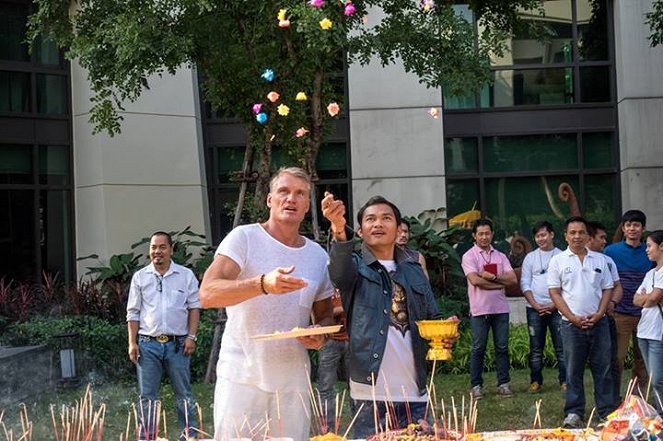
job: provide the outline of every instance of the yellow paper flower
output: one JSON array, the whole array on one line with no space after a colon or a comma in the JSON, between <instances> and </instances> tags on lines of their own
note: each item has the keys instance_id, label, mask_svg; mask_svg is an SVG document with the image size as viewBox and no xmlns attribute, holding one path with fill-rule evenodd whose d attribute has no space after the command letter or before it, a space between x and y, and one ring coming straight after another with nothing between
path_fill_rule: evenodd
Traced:
<instances>
[{"instance_id":1,"label":"yellow paper flower","mask_svg":"<svg viewBox=\"0 0 663 441\"><path fill-rule=\"evenodd\" d=\"M319 22L320 26L323 30L327 30L331 29L332 25L332 21L327 18L325 18Z\"/></svg>"},{"instance_id":2,"label":"yellow paper flower","mask_svg":"<svg viewBox=\"0 0 663 441\"><path fill-rule=\"evenodd\" d=\"M284 104L280 104L277 108L277 110L278 114L282 116L286 116L289 114L290 110L288 106Z\"/></svg>"},{"instance_id":3,"label":"yellow paper flower","mask_svg":"<svg viewBox=\"0 0 663 441\"><path fill-rule=\"evenodd\" d=\"M287 9L280 9L279 14L278 12L277 18L279 21L283 21L287 19L286 18Z\"/></svg>"},{"instance_id":4,"label":"yellow paper flower","mask_svg":"<svg viewBox=\"0 0 663 441\"><path fill-rule=\"evenodd\" d=\"M297 100L295 101L306 101L307 99L307 97L305 93L303 92L298 92L295 99Z\"/></svg>"}]
</instances>

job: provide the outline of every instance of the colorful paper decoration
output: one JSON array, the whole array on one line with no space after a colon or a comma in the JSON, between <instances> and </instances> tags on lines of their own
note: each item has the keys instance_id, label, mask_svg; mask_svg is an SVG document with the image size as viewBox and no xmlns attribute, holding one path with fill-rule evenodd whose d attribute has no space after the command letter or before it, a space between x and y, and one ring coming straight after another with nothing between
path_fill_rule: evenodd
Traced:
<instances>
[{"instance_id":1,"label":"colorful paper decoration","mask_svg":"<svg viewBox=\"0 0 663 441\"><path fill-rule=\"evenodd\" d=\"M330 116L334 117L335 116L340 112L340 107L336 102L332 102L327 106L327 110Z\"/></svg>"},{"instance_id":2,"label":"colorful paper decoration","mask_svg":"<svg viewBox=\"0 0 663 441\"><path fill-rule=\"evenodd\" d=\"M255 103L252 107L252 111L256 114L260 113L262 109L262 103Z\"/></svg>"},{"instance_id":3,"label":"colorful paper decoration","mask_svg":"<svg viewBox=\"0 0 663 441\"><path fill-rule=\"evenodd\" d=\"M279 93L275 92L276 91L272 91L267 94L267 99L271 102L273 103L277 101L280 97Z\"/></svg>"},{"instance_id":4,"label":"colorful paper decoration","mask_svg":"<svg viewBox=\"0 0 663 441\"><path fill-rule=\"evenodd\" d=\"M280 104L277 108L278 115L285 116L289 115L290 109L287 105L283 104Z\"/></svg>"},{"instance_id":5,"label":"colorful paper decoration","mask_svg":"<svg viewBox=\"0 0 663 441\"><path fill-rule=\"evenodd\" d=\"M319 22L320 27L324 30L328 30L331 29L332 25L332 21L327 18L325 18Z\"/></svg>"},{"instance_id":6,"label":"colorful paper decoration","mask_svg":"<svg viewBox=\"0 0 663 441\"><path fill-rule=\"evenodd\" d=\"M263 125L267 122L268 118L267 114L263 112L261 112L256 115L256 119L259 124Z\"/></svg>"},{"instance_id":7,"label":"colorful paper decoration","mask_svg":"<svg viewBox=\"0 0 663 441\"><path fill-rule=\"evenodd\" d=\"M306 101L307 99L307 97L305 93L303 92L298 92L295 99L297 100L295 101Z\"/></svg>"},{"instance_id":8,"label":"colorful paper decoration","mask_svg":"<svg viewBox=\"0 0 663 441\"><path fill-rule=\"evenodd\" d=\"M309 132L306 128L302 127L301 127L295 131L295 137L300 138L307 135Z\"/></svg>"},{"instance_id":9,"label":"colorful paper decoration","mask_svg":"<svg viewBox=\"0 0 663 441\"><path fill-rule=\"evenodd\" d=\"M268 82L272 82L274 80L275 76L275 74L273 70L269 69L265 69L261 75L261 78Z\"/></svg>"}]
</instances>

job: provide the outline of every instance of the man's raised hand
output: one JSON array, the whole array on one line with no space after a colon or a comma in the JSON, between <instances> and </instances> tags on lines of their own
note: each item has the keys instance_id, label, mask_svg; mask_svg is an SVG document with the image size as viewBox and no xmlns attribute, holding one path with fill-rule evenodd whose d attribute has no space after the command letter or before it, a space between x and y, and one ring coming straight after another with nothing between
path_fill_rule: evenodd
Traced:
<instances>
[{"instance_id":1,"label":"man's raised hand","mask_svg":"<svg viewBox=\"0 0 663 441\"><path fill-rule=\"evenodd\" d=\"M329 192L325 192L324 198L322 199L321 204L322 213L325 218L331 222L331 227L332 231L336 237L343 235L343 241L345 236L344 232L346 223L345 214L346 210L343 201L334 199L334 195Z\"/></svg>"},{"instance_id":2,"label":"man's raised hand","mask_svg":"<svg viewBox=\"0 0 663 441\"><path fill-rule=\"evenodd\" d=\"M279 267L270 272L265 274L263 278L263 289L269 294L286 294L305 287L309 284L304 279L289 275L296 269L293 265L289 267Z\"/></svg>"}]
</instances>

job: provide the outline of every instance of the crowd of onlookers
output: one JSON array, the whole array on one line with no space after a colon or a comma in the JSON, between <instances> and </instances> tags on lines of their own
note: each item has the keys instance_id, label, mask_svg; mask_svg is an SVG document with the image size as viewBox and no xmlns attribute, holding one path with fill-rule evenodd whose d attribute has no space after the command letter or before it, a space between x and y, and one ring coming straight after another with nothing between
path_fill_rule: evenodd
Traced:
<instances>
[{"instance_id":1,"label":"crowd of onlookers","mask_svg":"<svg viewBox=\"0 0 663 441\"><path fill-rule=\"evenodd\" d=\"M529 362L531 374L530 392L535 393L543 389L543 350L549 333L557 357L559 386L566 394L564 427L582 427L585 410L584 371L588 364L594 381L594 396L599 417L604 418L621 403L621 380L628 348L632 344L634 357L632 375L638 381L636 390L644 393L647 387L653 387L654 405L660 413L663 394L663 312L660 305L663 295L663 230L654 230L643 243L646 223L646 215L640 210L629 210L623 214L621 225L623 240L606 247L607 234L605 225L576 216L565 220L563 235L568 247L564 250L555 247L553 241L555 233L552 224L544 221L533 226L532 231L537 247L525 257L518 278L507 257L492 246L493 226L489 219L479 219L473 227L474 247L463 255L462 264L467 279L473 338L470 365L471 394L476 400L484 396L482 373L489 329L493 333L497 372L497 394L510 397L508 346L509 310L504 289L518 282L527 303L526 314L530 340Z\"/></svg>"}]
</instances>

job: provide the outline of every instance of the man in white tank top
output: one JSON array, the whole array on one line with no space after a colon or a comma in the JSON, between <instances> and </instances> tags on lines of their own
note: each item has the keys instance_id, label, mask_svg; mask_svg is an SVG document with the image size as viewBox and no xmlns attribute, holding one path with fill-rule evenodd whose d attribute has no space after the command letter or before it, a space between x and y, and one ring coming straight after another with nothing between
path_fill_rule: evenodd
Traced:
<instances>
[{"instance_id":1,"label":"man in white tank top","mask_svg":"<svg viewBox=\"0 0 663 441\"><path fill-rule=\"evenodd\" d=\"M306 441L309 437L309 408L307 386L309 371L308 349L319 349L325 342L325 336L305 337L272 341L255 341L251 336L309 326L312 313L315 325L333 325L331 297L333 290L326 268L327 254L319 245L300 235L299 228L310 206L310 180L305 171L294 167L280 170L272 179L267 202L271 215L265 223L238 226L219 244L214 261L205 274L200 289L201 304L206 308L227 308L228 317L219 355L214 403L215 440L251 436L249 431L259 429L273 437L288 437L298 441Z\"/></svg>"}]
</instances>

